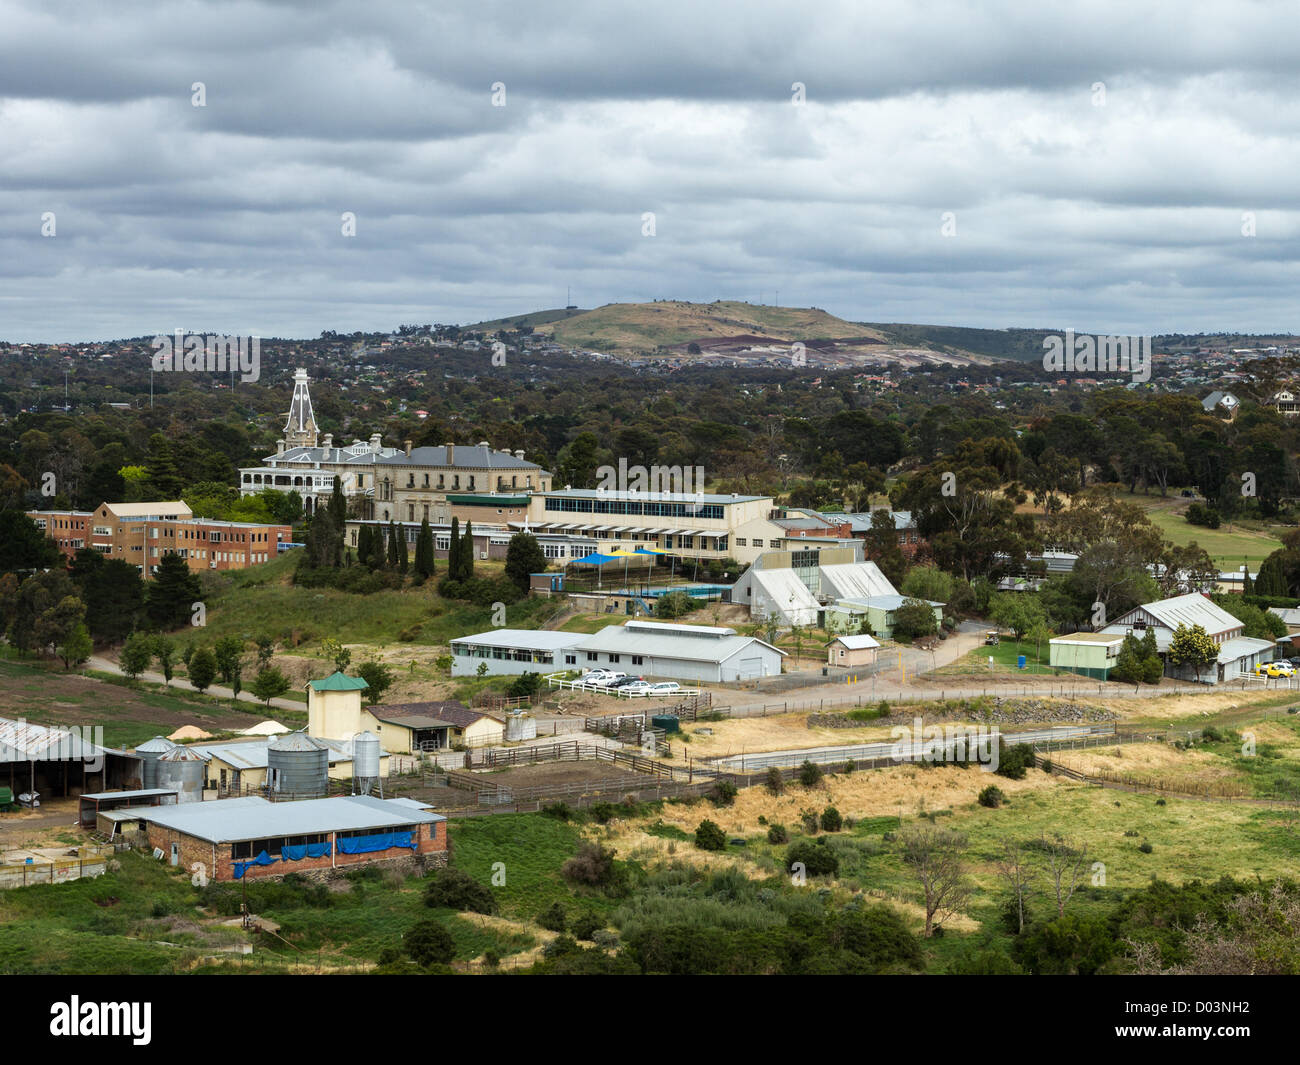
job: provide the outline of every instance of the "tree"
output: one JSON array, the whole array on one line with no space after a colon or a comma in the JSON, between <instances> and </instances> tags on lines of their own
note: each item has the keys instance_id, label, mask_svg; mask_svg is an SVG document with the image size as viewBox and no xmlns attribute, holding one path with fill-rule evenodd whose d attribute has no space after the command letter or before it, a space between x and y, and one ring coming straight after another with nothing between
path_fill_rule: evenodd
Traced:
<instances>
[{"instance_id":1,"label":"tree","mask_svg":"<svg viewBox=\"0 0 1300 1065\"><path fill-rule=\"evenodd\" d=\"M935 567L929 566L916 566L909 571L899 588L901 594L910 598L945 603L951 602L954 582L951 575Z\"/></svg>"},{"instance_id":2,"label":"tree","mask_svg":"<svg viewBox=\"0 0 1300 1065\"><path fill-rule=\"evenodd\" d=\"M435 573L435 546L432 531L426 516L422 521L420 530L417 538L414 565L414 570L417 577L422 580L427 579ZM507 575L509 575L509 556L507 562Z\"/></svg>"},{"instance_id":3,"label":"tree","mask_svg":"<svg viewBox=\"0 0 1300 1065\"><path fill-rule=\"evenodd\" d=\"M156 635L153 640L152 650L164 677L165 684L169 684L173 676L176 646L171 639L163 635Z\"/></svg>"},{"instance_id":4,"label":"tree","mask_svg":"<svg viewBox=\"0 0 1300 1065\"><path fill-rule=\"evenodd\" d=\"M217 640L213 649L214 663L224 683L228 685L232 683L235 673L239 671L243 652L243 641L237 637L229 636Z\"/></svg>"},{"instance_id":5,"label":"tree","mask_svg":"<svg viewBox=\"0 0 1300 1065\"><path fill-rule=\"evenodd\" d=\"M322 654L333 662L336 670L340 672L346 670L351 661L352 654L350 649L346 648L337 638L327 637L321 642Z\"/></svg>"},{"instance_id":6,"label":"tree","mask_svg":"<svg viewBox=\"0 0 1300 1065\"><path fill-rule=\"evenodd\" d=\"M268 709L272 699L279 697L289 690L290 684L288 680L277 667L265 667L257 673L251 688L252 693L263 702Z\"/></svg>"},{"instance_id":7,"label":"tree","mask_svg":"<svg viewBox=\"0 0 1300 1065\"><path fill-rule=\"evenodd\" d=\"M87 625L92 638L102 643L117 643L126 638L135 627L143 612L145 600L145 586L136 567L123 559L107 559L98 551L88 548L77 551L70 573L86 606Z\"/></svg>"},{"instance_id":8,"label":"tree","mask_svg":"<svg viewBox=\"0 0 1300 1065\"><path fill-rule=\"evenodd\" d=\"M1024 933L1026 920L1025 901L1026 892L1034 877L1034 871L1028 860L1028 852L1022 844L1008 840L1003 840L1001 857L997 863L998 874L1012 890L1018 921L1018 933Z\"/></svg>"},{"instance_id":9,"label":"tree","mask_svg":"<svg viewBox=\"0 0 1300 1065\"><path fill-rule=\"evenodd\" d=\"M398 531L398 571L404 574L408 572L410 565L410 561L409 546L404 525Z\"/></svg>"},{"instance_id":10,"label":"tree","mask_svg":"<svg viewBox=\"0 0 1300 1065\"><path fill-rule=\"evenodd\" d=\"M890 582L896 585L902 581L906 570L906 560L899 545L899 536L893 515L888 508L879 508L872 512L870 527L864 538L864 549L868 560L874 562Z\"/></svg>"},{"instance_id":11,"label":"tree","mask_svg":"<svg viewBox=\"0 0 1300 1065\"><path fill-rule=\"evenodd\" d=\"M455 944L449 932L436 920L426 919L415 924L403 937L403 947L406 953L419 965L426 968L436 964L445 964L451 961L455 954Z\"/></svg>"},{"instance_id":12,"label":"tree","mask_svg":"<svg viewBox=\"0 0 1300 1065\"><path fill-rule=\"evenodd\" d=\"M86 609L84 604L79 598L68 594L43 612L37 620L34 628L37 645L41 650L55 651L78 629L84 627Z\"/></svg>"},{"instance_id":13,"label":"tree","mask_svg":"<svg viewBox=\"0 0 1300 1065\"><path fill-rule=\"evenodd\" d=\"M20 510L4 509L0 511L0 572L19 572L45 568L56 564L60 554L58 549L33 520Z\"/></svg>"},{"instance_id":14,"label":"tree","mask_svg":"<svg viewBox=\"0 0 1300 1065\"><path fill-rule=\"evenodd\" d=\"M400 554L398 530L395 521L390 521L388 529L387 553L386 562L389 569L396 570L400 567Z\"/></svg>"},{"instance_id":15,"label":"tree","mask_svg":"<svg viewBox=\"0 0 1300 1065\"><path fill-rule=\"evenodd\" d=\"M468 580L473 577L474 569L474 545L472 521L466 521L465 531L462 537L461 580Z\"/></svg>"},{"instance_id":16,"label":"tree","mask_svg":"<svg viewBox=\"0 0 1300 1065\"><path fill-rule=\"evenodd\" d=\"M907 599L894 612L893 634L895 638L905 642L916 638L934 635L937 631L937 622L934 615L934 608L927 603L914 599Z\"/></svg>"},{"instance_id":17,"label":"tree","mask_svg":"<svg viewBox=\"0 0 1300 1065\"><path fill-rule=\"evenodd\" d=\"M368 683L367 697L371 703L380 703L383 694L393 685L395 678L390 668L374 660L363 663L357 670L357 675Z\"/></svg>"},{"instance_id":18,"label":"tree","mask_svg":"<svg viewBox=\"0 0 1300 1065\"><path fill-rule=\"evenodd\" d=\"M505 564L505 576L512 581L523 594L529 592L530 574L544 572L547 567L547 560L543 551L535 536L530 533L521 532L512 536L507 549Z\"/></svg>"},{"instance_id":19,"label":"tree","mask_svg":"<svg viewBox=\"0 0 1300 1065\"><path fill-rule=\"evenodd\" d=\"M85 624L79 623L67 634L58 648L58 653L64 664L65 671L89 658L93 649L89 632Z\"/></svg>"},{"instance_id":20,"label":"tree","mask_svg":"<svg viewBox=\"0 0 1300 1065\"><path fill-rule=\"evenodd\" d=\"M901 835L902 858L921 887L924 897L925 919L924 936L929 939L946 918L960 911L974 888L967 875L964 860L966 837L951 830L924 824L911 827Z\"/></svg>"},{"instance_id":21,"label":"tree","mask_svg":"<svg viewBox=\"0 0 1300 1065\"><path fill-rule=\"evenodd\" d=\"M191 685L199 692L204 692L212 683L216 677L218 669L217 659L213 651L205 647L201 647L195 651L190 660L188 678Z\"/></svg>"},{"instance_id":22,"label":"tree","mask_svg":"<svg viewBox=\"0 0 1300 1065\"><path fill-rule=\"evenodd\" d=\"M1058 918L1064 916L1066 906L1075 892L1085 864L1087 849L1086 843L1076 849L1068 839L1058 834L1053 834L1051 839L1043 832L1038 845L1046 856L1048 873L1056 901Z\"/></svg>"},{"instance_id":23,"label":"tree","mask_svg":"<svg viewBox=\"0 0 1300 1065\"><path fill-rule=\"evenodd\" d=\"M120 655L119 663L126 676L133 681L148 669L153 657L153 638L143 632L136 632L127 638Z\"/></svg>"},{"instance_id":24,"label":"tree","mask_svg":"<svg viewBox=\"0 0 1300 1065\"><path fill-rule=\"evenodd\" d=\"M453 581L460 581L463 577L461 568L460 549L459 518L453 514L451 522L448 553L448 578Z\"/></svg>"},{"instance_id":25,"label":"tree","mask_svg":"<svg viewBox=\"0 0 1300 1065\"><path fill-rule=\"evenodd\" d=\"M1171 639L1168 654L1169 659L1175 666L1191 666L1195 671L1199 683L1202 670L1217 662L1219 649L1200 624L1189 627L1180 623Z\"/></svg>"},{"instance_id":26,"label":"tree","mask_svg":"<svg viewBox=\"0 0 1300 1065\"><path fill-rule=\"evenodd\" d=\"M274 639L268 634L259 634L255 639L257 649L257 657L259 668L264 668L268 666L274 654Z\"/></svg>"},{"instance_id":27,"label":"tree","mask_svg":"<svg viewBox=\"0 0 1300 1065\"><path fill-rule=\"evenodd\" d=\"M32 575L21 581L9 599L5 609L8 619L7 634L10 644L24 654L48 646L57 614L53 615L42 625L42 618L71 595L75 600L75 587L62 570L51 570Z\"/></svg>"},{"instance_id":28,"label":"tree","mask_svg":"<svg viewBox=\"0 0 1300 1065\"><path fill-rule=\"evenodd\" d=\"M146 612L149 622L153 627L165 631L177 628L189 620L195 603L202 598L202 587L197 575L191 572L185 559L172 551L162 556L147 593Z\"/></svg>"}]
</instances>

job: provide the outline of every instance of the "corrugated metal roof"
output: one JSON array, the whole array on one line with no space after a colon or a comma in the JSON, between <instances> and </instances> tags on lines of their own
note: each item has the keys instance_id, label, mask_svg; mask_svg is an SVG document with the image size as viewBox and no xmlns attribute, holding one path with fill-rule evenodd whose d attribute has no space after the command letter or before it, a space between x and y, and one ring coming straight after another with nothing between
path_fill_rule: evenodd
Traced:
<instances>
[{"instance_id":1,"label":"corrugated metal roof","mask_svg":"<svg viewBox=\"0 0 1300 1065\"><path fill-rule=\"evenodd\" d=\"M1209 635L1215 635L1243 626L1241 622L1200 593L1191 593L1143 605L1125 614L1103 630L1108 632L1125 630L1132 625L1134 619L1143 611L1154 617L1166 628L1174 630L1181 624L1188 626L1201 625Z\"/></svg>"},{"instance_id":2,"label":"corrugated metal roof","mask_svg":"<svg viewBox=\"0 0 1300 1065\"><path fill-rule=\"evenodd\" d=\"M860 598L882 596L897 596L898 592L874 562L823 565L819 567L821 583L820 590L824 595L842 598Z\"/></svg>"},{"instance_id":3,"label":"corrugated metal roof","mask_svg":"<svg viewBox=\"0 0 1300 1065\"><path fill-rule=\"evenodd\" d=\"M433 823L446 820L443 816L405 804L370 796L345 796L321 799L271 803L259 798L256 805L241 799L181 804L177 806L151 808L140 815L148 821L194 837L217 843L331 832L390 828L413 823Z\"/></svg>"},{"instance_id":4,"label":"corrugated metal roof","mask_svg":"<svg viewBox=\"0 0 1300 1065\"><path fill-rule=\"evenodd\" d=\"M740 650L753 644L760 644L784 656L784 652L755 637L734 635L705 639L674 633L657 634L633 628L629 625L607 627L576 646L578 650L620 654L639 655L665 659L674 659L720 663Z\"/></svg>"},{"instance_id":5,"label":"corrugated metal roof","mask_svg":"<svg viewBox=\"0 0 1300 1065\"><path fill-rule=\"evenodd\" d=\"M499 629L460 637L451 640L452 644L468 644L490 647L551 651L565 649L584 638L584 634L545 630Z\"/></svg>"},{"instance_id":6,"label":"corrugated metal roof","mask_svg":"<svg viewBox=\"0 0 1300 1065\"><path fill-rule=\"evenodd\" d=\"M340 671L336 672L325 678L311 681L308 686L318 691L340 691L363 690L369 687L368 683L361 678L348 676Z\"/></svg>"},{"instance_id":7,"label":"corrugated metal roof","mask_svg":"<svg viewBox=\"0 0 1300 1065\"><path fill-rule=\"evenodd\" d=\"M1218 662L1227 664L1274 647L1272 641L1247 637L1237 637L1223 643L1219 649Z\"/></svg>"},{"instance_id":8,"label":"corrugated metal roof","mask_svg":"<svg viewBox=\"0 0 1300 1065\"><path fill-rule=\"evenodd\" d=\"M267 749L279 752L313 752L327 749L327 744L308 735L304 731L286 733L274 739L268 744Z\"/></svg>"},{"instance_id":9,"label":"corrugated metal roof","mask_svg":"<svg viewBox=\"0 0 1300 1065\"><path fill-rule=\"evenodd\" d=\"M176 789L138 789L134 790L82 794L81 799L104 800L151 797L177 794Z\"/></svg>"},{"instance_id":10,"label":"corrugated metal roof","mask_svg":"<svg viewBox=\"0 0 1300 1065\"><path fill-rule=\"evenodd\" d=\"M863 634L856 635L845 635L837 637L835 641L841 644L846 648L851 650L879 648L881 645L873 637Z\"/></svg>"},{"instance_id":11,"label":"corrugated metal roof","mask_svg":"<svg viewBox=\"0 0 1300 1065\"><path fill-rule=\"evenodd\" d=\"M0 762L59 760L92 760L103 754L123 756L139 761L137 757L124 751L99 745L66 728L52 728L20 720L0 718Z\"/></svg>"}]
</instances>

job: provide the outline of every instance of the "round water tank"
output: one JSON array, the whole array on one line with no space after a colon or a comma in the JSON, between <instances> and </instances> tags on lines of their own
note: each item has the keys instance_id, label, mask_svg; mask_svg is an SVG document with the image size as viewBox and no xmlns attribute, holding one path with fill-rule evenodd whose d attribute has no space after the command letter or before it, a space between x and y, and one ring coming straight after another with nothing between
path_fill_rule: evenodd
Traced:
<instances>
[{"instance_id":1,"label":"round water tank","mask_svg":"<svg viewBox=\"0 0 1300 1065\"><path fill-rule=\"evenodd\" d=\"M157 736L136 747L134 752L142 759L142 780L141 787L145 789L155 789L159 787L157 761L159 757L175 748L176 744L161 736Z\"/></svg>"},{"instance_id":2,"label":"round water tank","mask_svg":"<svg viewBox=\"0 0 1300 1065\"><path fill-rule=\"evenodd\" d=\"M352 741L353 753L353 778L372 780L380 776L381 743L377 736L367 731L363 731L355 736Z\"/></svg>"},{"instance_id":3,"label":"round water tank","mask_svg":"<svg viewBox=\"0 0 1300 1065\"><path fill-rule=\"evenodd\" d=\"M177 803L201 801L207 758L198 752L176 745L172 750L159 755L155 763L158 775L157 787L177 791Z\"/></svg>"},{"instance_id":4,"label":"round water tank","mask_svg":"<svg viewBox=\"0 0 1300 1065\"><path fill-rule=\"evenodd\" d=\"M273 800L298 800L326 797L328 790L329 746L303 732L292 732L277 738L268 745L268 773L269 797Z\"/></svg>"}]
</instances>

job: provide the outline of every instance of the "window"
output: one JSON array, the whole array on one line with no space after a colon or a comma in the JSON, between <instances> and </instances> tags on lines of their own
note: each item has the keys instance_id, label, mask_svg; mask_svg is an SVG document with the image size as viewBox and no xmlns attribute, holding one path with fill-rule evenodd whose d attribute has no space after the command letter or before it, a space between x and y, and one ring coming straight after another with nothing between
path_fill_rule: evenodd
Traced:
<instances>
[{"instance_id":1,"label":"window","mask_svg":"<svg viewBox=\"0 0 1300 1065\"><path fill-rule=\"evenodd\" d=\"M743 547L747 546L747 539L738 537L736 542L738 547Z\"/></svg>"},{"instance_id":2,"label":"window","mask_svg":"<svg viewBox=\"0 0 1300 1065\"><path fill-rule=\"evenodd\" d=\"M586 652L586 657L587 661L594 662L598 660L598 656L596 652Z\"/></svg>"},{"instance_id":3,"label":"window","mask_svg":"<svg viewBox=\"0 0 1300 1065\"><path fill-rule=\"evenodd\" d=\"M572 654L566 654L564 657L565 665L575 665L577 661L576 655Z\"/></svg>"},{"instance_id":4,"label":"window","mask_svg":"<svg viewBox=\"0 0 1300 1065\"><path fill-rule=\"evenodd\" d=\"M753 546L756 548L760 548L764 547L764 540L755 538L753 541Z\"/></svg>"},{"instance_id":5,"label":"window","mask_svg":"<svg viewBox=\"0 0 1300 1065\"><path fill-rule=\"evenodd\" d=\"M620 662L620 655L616 654L608 654L608 661L612 664L616 664Z\"/></svg>"},{"instance_id":6,"label":"window","mask_svg":"<svg viewBox=\"0 0 1300 1065\"><path fill-rule=\"evenodd\" d=\"M633 665L638 665L638 666L643 664L643 656L633 655L631 660Z\"/></svg>"}]
</instances>

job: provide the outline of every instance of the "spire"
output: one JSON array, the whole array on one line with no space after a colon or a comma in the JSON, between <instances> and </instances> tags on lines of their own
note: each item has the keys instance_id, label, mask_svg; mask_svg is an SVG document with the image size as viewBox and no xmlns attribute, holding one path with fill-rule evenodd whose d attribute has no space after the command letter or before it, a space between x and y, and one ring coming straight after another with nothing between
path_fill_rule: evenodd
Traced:
<instances>
[{"instance_id":1,"label":"spire","mask_svg":"<svg viewBox=\"0 0 1300 1065\"><path fill-rule=\"evenodd\" d=\"M299 367L294 376L294 389L284 433L286 449L296 447L316 447L318 442L318 432L308 388L309 379L305 369Z\"/></svg>"}]
</instances>

